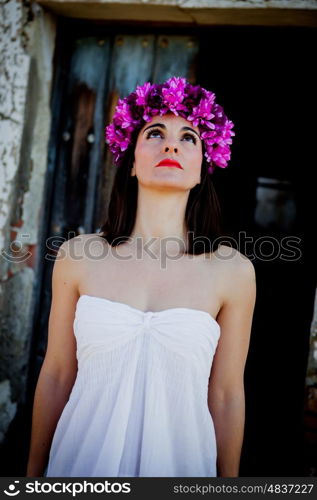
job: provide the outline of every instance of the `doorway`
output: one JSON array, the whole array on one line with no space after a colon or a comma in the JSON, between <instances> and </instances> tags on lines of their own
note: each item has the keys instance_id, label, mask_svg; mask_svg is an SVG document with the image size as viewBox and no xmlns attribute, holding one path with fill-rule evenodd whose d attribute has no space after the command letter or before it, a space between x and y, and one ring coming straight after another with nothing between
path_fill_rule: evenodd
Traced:
<instances>
[{"instance_id":1,"label":"doorway","mask_svg":"<svg viewBox=\"0 0 317 500\"><path fill-rule=\"evenodd\" d=\"M286 236L299 238L300 259L269 258L271 246L255 254L253 260L257 275L257 300L245 376L246 392L246 424L240 476L305 476L306 467L303 444L303 418L304 388L310 326L316 285L316 274L312 243L313 186L310 180L313 164L313 112L314 98L312 71L314 29L216 26L196 29L180 28L137 28L64 20L60 23L55 56L55 78L52 99L52 126L48 160L47 190L44 220L45 236L57 242L80 233L96 232L105 219L114 173L110 157L104 145L104 128L118 99L132 90L136 84L150 80L160 82L173 75L184 76L215 92L218 100L235 124L236 135L229 169L216 169L214 181L221 203L225 230L236 242L244 232L255 240L264 236L273 237L278 247ZM46 348L47 329L51 298L51 277L56 247L48 249L52 258L46 260L37 292L38 304L35 320L30 376L28 407L25 411L30 423L30 411L34 388ZM272 217L265 217L267 205L271 207ZM245 251L251 255L254 249L253 245ZM43 257L48 250L43 241ZM14 439L11 449L14 454Z\"/></svg>"}]
</instances>

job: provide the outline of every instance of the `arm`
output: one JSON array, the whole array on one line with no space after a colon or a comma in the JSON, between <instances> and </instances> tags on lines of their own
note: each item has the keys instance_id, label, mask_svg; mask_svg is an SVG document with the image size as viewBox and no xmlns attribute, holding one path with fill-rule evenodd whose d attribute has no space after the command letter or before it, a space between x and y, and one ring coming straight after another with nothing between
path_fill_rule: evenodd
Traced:
<instances>
[{"instance_id":1,"label":"arm","mask_svg":"<svg viewBox=\"0 0 317 500\"><path fill-rule=\"evenodd\" d=\"M256 295L256 284L254 267L250 260L238 253L228 265L228 289L217 320L221 328L221 333L212 366L208 394L208 405L214 422L217 445L217 463L218 477L238 477L241 451L243 440L245 416L244 371L249 345L253 314Z\"/></svg>"},{"instance_id":2,"label":"arm","mask_svg":"<svg viewBox=\"0 0 317 500\"><path fill-rule=\"evenodd\" d=\"M52 277L52 298L48 329L48 343L45 358L40 373L35 393L33 409L32 423L31 442L26 477L37 477L43 475L47 462L51 443L57 423L67 401L76 377L77 370L76 349L76 342L73 332L73 323L76 303L78 298L77 275L75 271L75 262L69 255L69 242L64 242L59 249L54 265Z\"/></svg>"}]
</instances>

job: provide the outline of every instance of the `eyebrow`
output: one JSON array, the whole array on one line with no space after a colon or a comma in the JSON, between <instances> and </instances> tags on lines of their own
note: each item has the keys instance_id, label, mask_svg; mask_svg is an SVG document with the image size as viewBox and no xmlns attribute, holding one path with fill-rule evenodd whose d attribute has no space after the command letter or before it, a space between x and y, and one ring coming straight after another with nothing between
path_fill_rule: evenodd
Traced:
<instances>
[{"instance_id":1,"label":"eyebrow","mask_svg":"<svg viewBox=\"0 0 317 500\"><path fill-rule=\"evenodd\" d=\"M147 130L151 128L158 127L159 127L166 130L166 126L164 124L160 123L156 123L146 127L143 131L143 133ZM199 139L200 139L200 137L198 133L190 127L185 126L180 129L182 130L187 130L192 132L196 134Z\"/></svg>"}]
</instances>

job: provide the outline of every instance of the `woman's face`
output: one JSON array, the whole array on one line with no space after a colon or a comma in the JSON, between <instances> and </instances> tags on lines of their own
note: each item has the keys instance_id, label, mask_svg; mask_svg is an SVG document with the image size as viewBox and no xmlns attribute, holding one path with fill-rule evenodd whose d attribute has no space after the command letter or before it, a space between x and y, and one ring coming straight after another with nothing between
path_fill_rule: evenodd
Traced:
<instances>
[{"instance_id":1,"label":"woman's face","mask_svg":"<svg viewBox=\"0 0 317 500\"><path fill-rule=\"evenodd\" d=\"M144 185L172 187L179 187L183 189L190 189L200 182L201 168L203 157L202 144L198 127L194 127L190 122L179 116L170 113L163 116L156 116L152 118L151 122L147 122L140 131L136 142L134 161L131 175L136 175L139 182Z\"/></svg>"}]
</instances>

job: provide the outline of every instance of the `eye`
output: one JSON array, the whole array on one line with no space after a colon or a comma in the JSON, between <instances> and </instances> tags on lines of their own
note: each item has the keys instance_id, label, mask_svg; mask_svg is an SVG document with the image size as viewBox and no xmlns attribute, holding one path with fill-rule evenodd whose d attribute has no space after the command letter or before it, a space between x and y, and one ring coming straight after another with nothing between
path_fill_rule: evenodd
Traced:
<instances>
[{"instance_id":1,"label":"eye","mask_svg":"<svg viewBox=\"0 0 317 500\"><path fill-rule=\"evenodd\" d=\"M159 129L151 129L153 130L149 130L146 135L146 139L152 138L156 138L158 137L162 138L163 136L163 134L161 130Z\"/></svg>"},{"instance_id":2,"label":"eye","mask_svg":"<svg viewBox=\"0 0 317 500\"><path fill-rule=\"evenodd\" d=\"M194 135L190 133L186 133L185 135L184 133L182 140L185 140L187 142L193 142L191 143L196 144L196 139Z\"/></svg>"}]
</instances>

